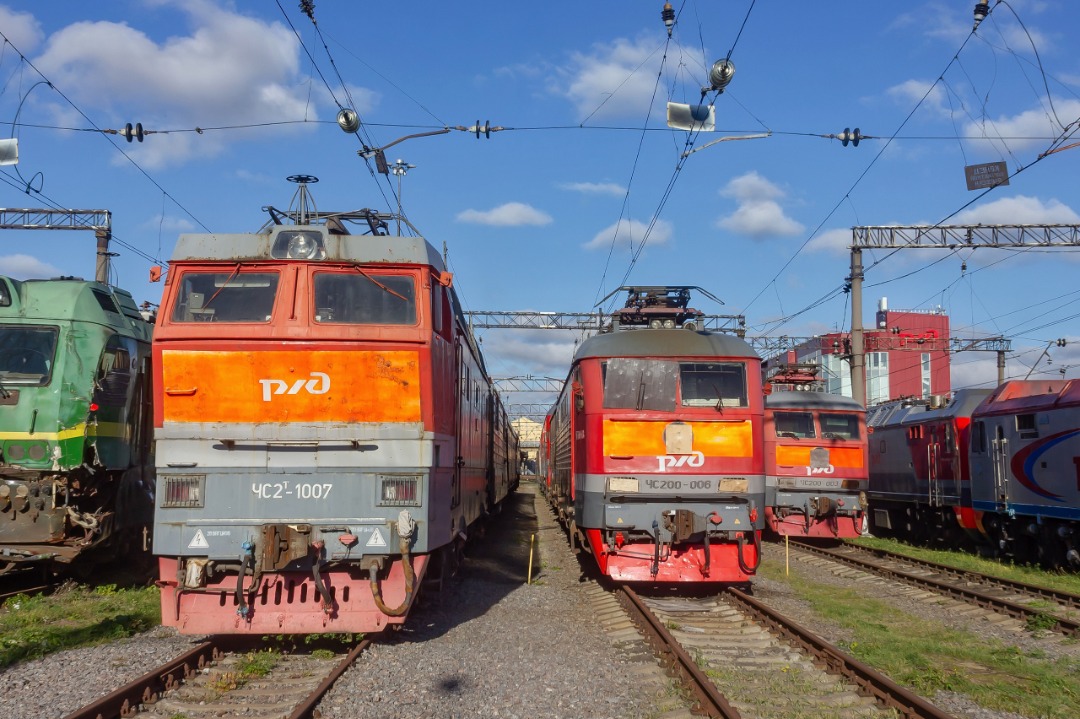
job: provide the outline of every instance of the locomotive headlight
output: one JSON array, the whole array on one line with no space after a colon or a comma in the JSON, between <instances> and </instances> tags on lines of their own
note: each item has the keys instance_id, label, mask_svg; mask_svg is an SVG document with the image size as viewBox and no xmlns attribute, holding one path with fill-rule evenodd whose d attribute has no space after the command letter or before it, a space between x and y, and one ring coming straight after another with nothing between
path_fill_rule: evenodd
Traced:
<instances>
[{"instance_id":1,"label":"locomotive headlight","mask_svg":"<svg viewBox=\"0 0 1080 719\"><path fill-rule=\"evenodd\" d=\"M205 475L164 475L162 478L164 482L164 494L161 505L162 508L200 508L204 507L205 485Z\"/></svg>"},{"instance_id":2,"label":"locomotive headlight","mask_svg":"<svg viewBox=\"0 0 1080 719\"><path fill-rule=\"evenodd\" d=\"M420 493L421 475L379 475L379 506L421 506Z\"/></svg>"},{"instance_id":3,"label":"locomotive headlight","mask_svg":"<svg viewBox=\"0 0 1080 719\"><path fill-rule=\"evenodd\" d=\"M632 477L623 477L613 476L608 478L608 493L629 492L639 492L639 479Z\"/></svg>"},{"instance_id":4,"label":"locomotive headlight","mask_svg":"<svg viewBox=\"0 0 1080 719\"><path fill-rule=\"evenodd\" d=\"M276 259L307 260L320 260L325 258L325 251L322 233L316 230L300 230L282 229L276 236L271 251L271 256Z\"/></svg>"},{"instance_id":5,"label":"locomotive headlight","mask_svg":"<svg viewBox=\"0 0 1080 719\"><path fill-rule=\"evenodd\" d=\"M314 257L318 249L317 245L313 239L302 233L299 233L290 238L287 248L287 255L289 259L310 259Z\"/></svg>"}]
</instances>

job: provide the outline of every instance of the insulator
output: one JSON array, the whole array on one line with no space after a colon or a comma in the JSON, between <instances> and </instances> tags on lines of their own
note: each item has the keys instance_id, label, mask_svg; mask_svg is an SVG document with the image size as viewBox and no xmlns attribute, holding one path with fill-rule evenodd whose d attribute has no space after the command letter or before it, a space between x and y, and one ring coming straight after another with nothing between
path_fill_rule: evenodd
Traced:
<instances>
[{"instance_id":1,"label":"insulator","mask_svg":"<svg viewBox=\"0 0 1080 719\"><path fill-rule=\"evenodd\" d=\"M675 21L675 12L670 2L665 2L661 16L670 37Z\"/></svg>"},{"instance_id":2,"label":"insulator","mask_svg":"<svg viewBox=\"0 0 1080 719\"><path fill-rule=\"evenodd\" d=\"M342 108L337 115L337 122L343 131L350 134L357 132L360 126L359 116L355 111L350 108Z\"/></svg>"},{"instance_id":3,"label":"insulator","mask_svg":"<svg viewBox=\"0 0 1080 719\"><path fill-rule=\"evenodd\" d=\"M863 137L859 128L855 128L853 131L846 127L845 129L841 134L837 136L841 141L843 146L847 146L849 142L854 146L857 147L860 141Z\"/></svg>"},{"instance_id":4,"label":"insulator","mask_svg":"<svg viewBox=\"0 0 1080 719\"><path fill-rule=\"evenodd\" d=\"M973 32L977 29L980 23L985 19L989 12L989 4L984 2L978 2L974 8L974 21Z\"/></svg>"},{"instance_id":5,"label":"insulator","mask_svg":"<svg viewBox=\"0 0 1080 719\"><path fill-rule=\"evenodd\" d=\"M734 64L728 59L716 61L712 66L709 72L710 89L722 92L730 82L733 77L735 70Z\"/></svg>"}]
</instances>

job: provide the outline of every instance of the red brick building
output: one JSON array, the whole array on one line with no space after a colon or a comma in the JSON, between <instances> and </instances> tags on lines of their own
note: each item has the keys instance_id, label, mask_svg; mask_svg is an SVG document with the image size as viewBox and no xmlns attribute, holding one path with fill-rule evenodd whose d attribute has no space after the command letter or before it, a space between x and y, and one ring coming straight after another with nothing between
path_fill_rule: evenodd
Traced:
<instances>
[{"instance_id":1,"label":"red brick building","mask_svg":"<svg viewBox=\"0 0 1080 719\"><path fill-rule=\"evenodd\" d=\"M933 310L889 310L884 297L879 303L875 323L866 326L864 331L868 405L909 397L921 398L948 394L950 390L949 318L940 308ZM818 336L788 352L786 357L774 358L767 363L778 369L780 365L820 365L819 386L826 392L851 396L850 357L850 332L841 332Z\"/></svg>"}]
</instances>

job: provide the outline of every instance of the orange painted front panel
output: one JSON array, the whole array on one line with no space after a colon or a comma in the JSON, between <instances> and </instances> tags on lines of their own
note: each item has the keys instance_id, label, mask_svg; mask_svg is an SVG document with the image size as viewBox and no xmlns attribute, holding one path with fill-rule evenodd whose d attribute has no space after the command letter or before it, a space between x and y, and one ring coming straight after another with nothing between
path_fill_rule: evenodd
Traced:
<instances>
[{"instance_id":1,"label":"orange painted front panel","mask_svg":"<svg viewBox=\"0 0 1080 719\"><path fill-rule=\"evenodd\" d=\"M622 421L605 419L603 427L604 454L608 456L657 456L669 454L664 439L664 430L671 423L667 421ZM751 420L727 422L684 422L692 427L692 450L708 457L733 457L748 458L753 456L753 430Z\"/></svg>"},{"instance_id":2,"label":"orange painted front panel","mask_svg":"<svg viewBox=\"0 0 1080 719\"><path fill-rule=\"evenodd\" d=\"M804 446L777 445L775 452L777 466L793 466L806 467L811 465L810 454L813 447ZM858 469L864 466L863 447L828 447L829 461L832 466L838 468L849 468Z\"/></svg>"},{"instance_id":3,"label":"orange painted front panel","mask_svg":"<svg viewBox=\"0 0 1080 719\"><path fill-rule=\"evenodd\" d=\"M248 423L285 422L421 422L420 353L413 351L257 351L245 352L164 350L161 356L163 385L161 391L163 418L165 422L225 422Z\"/></svg>"}]
</instances>

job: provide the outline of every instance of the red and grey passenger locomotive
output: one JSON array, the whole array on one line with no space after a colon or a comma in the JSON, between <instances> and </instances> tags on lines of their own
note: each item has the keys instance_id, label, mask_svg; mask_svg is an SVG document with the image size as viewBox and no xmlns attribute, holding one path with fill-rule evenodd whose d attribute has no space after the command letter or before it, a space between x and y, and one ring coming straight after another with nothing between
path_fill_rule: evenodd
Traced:
<instances>
[{"instance_id":1,"label":"red and grey passenger locomotive","mask_svg":"<svg viewBox=\"0 0 1080 719\"><path fill-rule=\"evenodd\" d=\"M403 622L432 558L449 565L470 527L517 486L517 442L462 313L442 258L424 238L389 236L386 216L371 210L322 214L310 208L303 176L295 211L269 209L273 222L256 234L181 235L170 265L153 345L158 486L153 549L159 557L163 623L186 633L274 633L373 632ZM362 227L364 234L349 234L348 225Z\"/></svg>"},{"instance_id":2,"label":"red and grey passenger locomotive","mask_svg":"<svg viewBox=\"0 0 1080 719\"><path fill-rule=\"evenodd\" d=\"M993 390L961 390L943 407L897 403L871 408L867 421L873 432L870 444L870 519L873 532L924 542L942 542L951 547L961 543L965 535L1014 560L1080 569L1080 381L1013 380Z\"/></svg>"},{"instance_id":3,"label":"red and grey passenger locomotive","mask_svg":"<svg viewBox=\"0 0 1080 719\"><path fill-rule=\"evenodd\" d=\"M559 398L546 419L540 452L545 491L558 516L568 527L572 542L582 541L603 574L622 582L673 583L747 582L759 563L764 483L762 456L762 395L759 357L743 339L719 333L648 328L618 330L594 336L580 344Z\"/></svg>"},{"instance_id":4,"label":"red and grey passenger locomotive","mask_svg":"<svg viewBox=\"0 0 1080 719\"><path fill-rule=\"evenodd\" d=\"M861 534L868 479L867 440L864 408L851 398L811 391L778 391L765 396L764 458L766 475L766 493L765 512L767 526L773 533L784 536L824 538L851 538Z\"/></svg>"}]
</instances>

